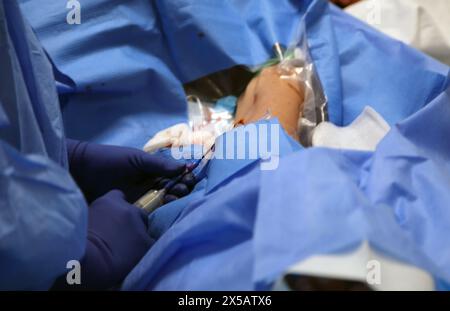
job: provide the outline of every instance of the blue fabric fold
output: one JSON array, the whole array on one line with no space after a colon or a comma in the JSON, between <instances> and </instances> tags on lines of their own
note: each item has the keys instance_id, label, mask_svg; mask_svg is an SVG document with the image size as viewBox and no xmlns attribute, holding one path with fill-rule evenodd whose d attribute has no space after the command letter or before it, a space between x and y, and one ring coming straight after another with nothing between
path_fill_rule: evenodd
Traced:
<instances>
[{"instance_id":1,"label":"blue fabric fold","mask_svg":"<svg viewBox=\"0 0 450 311\"><path fill-rule=\"evenodd\" d=\"M64 5L51 0L34 1L20 0L21 7L58 68L75 82L76 87L72 94L66 94L63 115L68 135L75 139L140 147L158 131L180 122L186 121L186 106L182 84L212 73L240 64L252 66L262 63L272 56L272 46L276 41L286 46L298 40L300 20L304 18L310 51L328 98L330 120L337 125L348 125L370 104L392 125L406 118L431 101L445 89L448 67L380 33L323 0L289 1L252 0L244 2L237 0L222 2L213 6L207 1L188 0L158 1L137 0L125 3L119 0L92 0L81 5L82 21L80 25L69 25L66 21L67 10ZM62 92L71 92L64 88Z\"/></svg>"},{"instance_id":2,"label":"blue fabric fold","mask_svg":"<svg viewBox=\"0 0 450 311\"><path fill-rule=\"evenodd\" d=\"M255 228L254 248L255 258L254 281L261 286L267 286L288 267L313 255L345 252L367 241L376 249L391 257L422 268L431 273L435 278L450 281L450 254L446 237L450 232L448 224L450 195L446 190L450 185L450 145L444 138L450 133L450 123L446 121L450 114L450 98L448 90L421 111L394 128L382 142L374 154L322 149L313 149L287 157L281 163L279 171L262 172L258 210L258 218ZM282 201L282 208L273 208Z\"/></svg>"},{"instance_id":3,"label":"blue fabric fold","mask_svg":"<svg viewBox=\"0 0 450 311\"><path fill-rule=\"evenodd\" d=\"M273 165L278 165L280 157L295 151L302 149L301 145L295 141L282 130L276 118L269 120L263 120L251 125L240 127L228 133L221 135L216 141L215 153L207 168L207 177L199 182L196 186L191 195L163 206L149 216L149 231L152 237L157 239L167 231L183 214L186 207L192 203L215 191L240 174L242 171L260 161L263 157L265 161L273 161ZM249 127L255 130L256 136L251 139L243 140L238 140L237 137L250 133ZM276 149L270 150L270 141L274 141L278 144ZM237 159L238 148L244 151L242 158ZM269 142L269 146L260 146L261 138L264 138L264 143ZM170 150L166 150L159 153L170 157ZM226 159L228 149L233 157ZM193 148L192 156L201 148ZM271 126L275 126L275 131L271 131ZM253 146L257 150L250 151Z\"/></svg>"},{"instance_id":4,"label":"blue fabric fold","mask_svg":"<svg viewBox=\"0 0 450 311\"><path fill-rule=\"evenodd\" d=\"M268 161L273 161L273 165L277 167L278 158L286 154L302 149L301 145L295 141L283 131L277 119L272 119L268 120L263 120L256 123L245 126L239 127L220 136L215 143L215 155L210 164L208 171L208 175L206 189L206 193L210 193L225 183L246 167L261 159Z\"/></svg>"},{"instance_id":5,"label":"blue fabric fold","mask_svg":"<svg viewBox=\"0 0 450 311\"><path fill-rule=\"evenodd\" d=\"M343 253L353 250L365 241L385 255L423 269L435 277L439 289L447 289L450 282L450 255L446 236L450 233L448 224L449 214L448 204L450 197L447 190L450 185L450 147L442 139L450 133L450 124L443 121L450 117L450 92L444 92L426 107L394 128L373 153L314 148L296 151L280 158L280 167L272 171L261 171L257 162L245 168L215 191L204 196L197 196L186 205L176 222L165 231L153 248L126 279L122 289L183 290L233 289L269 289L288 267L313 255ZM417 134L424 124L435 124L422 134Z\"/></svg>"},{"instance_id":6,"label":"blue fabric fold","mask_svg":"<svg viewBox=\"0 0 450 311\"><path fill-rule=\"evenodd\" d=\"M0 5L0 248L0 290L45 290L51 287L55 279L66 272L66 265L71 260L79 260L85 249L87 225L87 207L83 196L67 170L68 162L64 137L64 131L51 64L35 35L24 18L16 2L1 0Z\"/></svg>"},{"instance_id":7,"label":"blue fabric fold","mask_svg":"<svg viewBox=\"0 0 450 311\"><path fill-rule=\"evenodd\" d=\"M321 149L299 150L286 157L281 157L279 170L260 172L261 162L219 161L212 163L208 178L193 195L163 208L149 218L160 239L125 281L123 289L266 289L289 264L316 253L342 252L355 246L363 239L368 239L373 246L392 256L423 267L439 280L438 284L448 284L448 246L443 238L448 234L446 224L449 181L447 137L449 68L413 49L380 33L322 0L288 1L257 0L224 2L213 6L206 0L146 1L92 0L82 6L82 25L66 25L64 6L52 0L33 1L21 0L21 6L56 65L76 83L76 91L69 95L63 110L64 122L70 137L84 140L140 147L157 131L186 120L186 107L182 83L238 64L255 65L263 62L270 56L272 44L276 41L286 44L295 40L299 22L304 18L310 51L328 99L330 120L337 125L349 125L368 104L379 112L394 128L374 154Z\"/></svg>"}]
</instances>

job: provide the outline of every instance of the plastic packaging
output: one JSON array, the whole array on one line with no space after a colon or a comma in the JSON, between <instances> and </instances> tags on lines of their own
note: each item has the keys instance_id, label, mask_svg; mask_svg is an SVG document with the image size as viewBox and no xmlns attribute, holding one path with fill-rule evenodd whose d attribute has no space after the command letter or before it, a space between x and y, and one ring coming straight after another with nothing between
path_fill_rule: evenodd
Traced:
<instances>
[{"instance_id":1,"label":"plastic packaging","mask_svg":"<svg viewBox=\"0 0 450 311\"><path fill-rule=\"evenodd\" d=\"M292 127L292 111L296 113L294 124L290 134L306 147L311 146L312 131L320 123L328 120L327 109L327 100L313 62L309 52L304 23L300 25L296 42L286 49L278 43L273 45L274 57L262 65L255 68L250 68L243 66L238 66L219 72L210 75L189 83L184 86L187 97L190 127L194 131L205 131L216 137L230 129L236 124L253 122L267 117L267 111L274 117L278 117L285 128ZM291 90L294 89L298 94L294 104L288 97L290 92L291 98L296 96ZM245 118L234 119L236 112ZM278 76L283 82L274 81L274 76ZM266 80L266 85L257 80ZM298 104L298 107L288 106ZM257 102L254 98L262 99ZM244 109L242 105L249 105ZM278 87L276 91L271 89Z\"/></svg>"},{"instance_id":2,"label":"plastic packaging","mask_svg":"<svg viewBox=\"0 0 450 311\"><path fill-rule=\"evenodd\" d=\"M304 83L305 89L305 96L302 113L299 117L298 130L300 141L306 148L312 145L312 132L319 124L328 120L327 99L321 82L310 54L306 34L305 25L303 21L300 25L297 37L298 41L285 52L285 56L279 65L282 70L288 72L295 72L296 74L291 77L300 83Z\"/></svg>"},{"instance_id":3,"label":"plastic packaging","mask_svg":"<svg viewBox=\"0 0 450 311\"><path fill-rule=\"evenodd\" d=\"M250 123L270 117L277 117L283 127L289 135L300 142L303 146L308 147L312 145L312 132L321 122L328 121L327 100L309 51L304 23L301 22L299 29L296 42L287 48L276 42L273 47L274 57L260 66L251 68L240 65L218 72L188 83L184 85L188 110L188 116L189 124L178 124L159 133L148 142L143 149L148 152L152 152L160 148L169 147L179 147L193 145L203 145L206 151L210 149L216 138L237 125Z\"/></svg>"},{"instance_id":4,"label":"plastic packaging","mask_svg":"<svg viewBox=\"0 0 450 311\"><path fill-rule=\"evenodd\" d=\"M189 126L193 133L200 132L205 132L211 134L211 136L215 138L220 135L229 130L233 127L234 114L237 102L237 98L233 96L224 97L215 102L215 103L203 101L198 97L193 95L187 97L188 108Z\"/></svg>"}]
</instances>

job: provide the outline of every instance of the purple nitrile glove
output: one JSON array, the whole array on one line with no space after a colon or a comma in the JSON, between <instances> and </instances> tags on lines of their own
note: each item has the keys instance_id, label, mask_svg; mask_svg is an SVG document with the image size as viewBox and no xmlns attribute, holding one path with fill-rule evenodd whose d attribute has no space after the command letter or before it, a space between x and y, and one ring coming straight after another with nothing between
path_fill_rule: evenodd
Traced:
<instances>
[{"instance_id":1,"label":"purple nitrile glove","mask_svg":"<svg viewBox=\"0 0 450 311\"><path fill-rule=\"evenodd\" d=\"M81 272L80 285L68 285L65 274L57 279L53 287L54 290L99 290L112 289L118 286L150 248L153 242L147 231L147 216L144 211L126 201L124 193L119 190L113 190L96 200L89 206L88 215L88 230L85 256L80 260Z\"/></svg>"},{"instance_id":2,"label":"purple nitrile glove","mask_svg":"<svg viewBox=\"0 0 450 311\"><path fill-rule=\"evenodd\" d=\"M114 190L109 192L105 195L93 202L89 208L88 219L88 238L86 252L81 264L82 278L84 275L84 287L88 288L105 289L117 286L134 267L149 249L153 242L147 232L147 214L140 209L128 203L125 199L125 195L120 190Z\"/></svg>"},{"instance_id":3,"label":"purple nitrile glove","mask_svg":"<svg viewBox=\"0 0 450 311\"><path fill-rule=\"evenodd\" d=\"M138 149L89 143L67 139L70 172L85 195L88 202L91 202L113 189L118 189L124 192L128 202L134 202L141 196L151 189L161 187L163 178L169 178L177 176L181 174L185 171L185 165L172 159L161 156L148 154ZM188 178L187 184L178 184L168 193L166 201L170 201L182 196L187 195L195 182Z\"/></svg>"}]
</instances>

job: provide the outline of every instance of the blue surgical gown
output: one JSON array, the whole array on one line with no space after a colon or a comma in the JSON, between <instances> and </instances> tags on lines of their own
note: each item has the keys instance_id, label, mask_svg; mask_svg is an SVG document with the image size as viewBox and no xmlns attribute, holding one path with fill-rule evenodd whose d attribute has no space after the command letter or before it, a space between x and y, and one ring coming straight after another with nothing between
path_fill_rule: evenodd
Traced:
<instances>
[{"instance_id":1,"label":"blue surgical gown","mask_svg":"<svg viewBox=\"0 0 450 311\"><path fill-rule=\"evenodd\" d=\"M51 65L33 32L22 16L16 1L2 0L0 4L0 290L40 290L48 289L56 278L65 272L68 261L78 259L84 254L86 235L86 217L87 212L85 200L67 170L67 159L62 119Z\"/></svg>"},{"instance_id":2,"label":"blue surgical gown","mask_svg":"<svg viewBox=\"0 0 450 311\"><path fill-rule=\"evenodd\" d=\"M259 170L260 161L238 162L212 162L206 178L191 196L163 207L150 216L151 234L160 239L125 280L123 289L267 289L289 265L314 254L342 252L353 249L365 239L388 255L418 266L430 272L439 284L449 283L448 215L450 178L448 163L448 100L449 68L413 49L380 33L322 0L291 1L249 0L216 1L213 6L209 0L137 0L125 2L118 0L94 0L82 2L80 26L65 23L66 8L58 2L50 0L33 1L21 0L21 7L57 66L75 82L72 91L64 95L63 116L67 131L73 138L140 147L157 131L186 119L183 83L238 64L257 65L270 57L272 45L276 42L286 45L296 39L296 31L301 20L305 22L309 48L328 99L330 120L338 125L349 125L368 104L376 109L394 128L374 153L315 149L305 150L287 142L281 150L279 170L263 172Z\"/></svg>"}]
</instances>

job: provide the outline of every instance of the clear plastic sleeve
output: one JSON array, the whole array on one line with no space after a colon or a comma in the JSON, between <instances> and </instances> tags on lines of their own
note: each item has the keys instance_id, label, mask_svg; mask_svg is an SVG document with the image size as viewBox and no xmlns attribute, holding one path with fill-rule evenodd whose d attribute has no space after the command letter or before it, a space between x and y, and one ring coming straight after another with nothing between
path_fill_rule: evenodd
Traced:
<instances>
[{"instance_id":1,"label":"clear plastic sleeve","mask_svg":"<svg viewBox=\"0 0 450 311\"><path fill-rule=\"evenodd\" d=\"M267 110L271 113L273 117L278 117L282 126L291 130L290 134L306 147L311 146L313 129L320 123L328 120L327 105L327 99L309 51L304 23L301 22L296 41L286 49L276 42L274 46L274 57L262 65L255 68L250 68L243 66L238 66L209 75L184 85L187 97L190 128L194 131L206 131L215 137L230 129L236 124L256 121L267 117ZM255 105L250 109L245 109L241 105ZM245 117L235 119L236 114ZM296 112L293 121L291 112ZM259 98L258 102L252 99ZM295 108L291 105L300 105Z\"/></svg>"}]
</instances>

